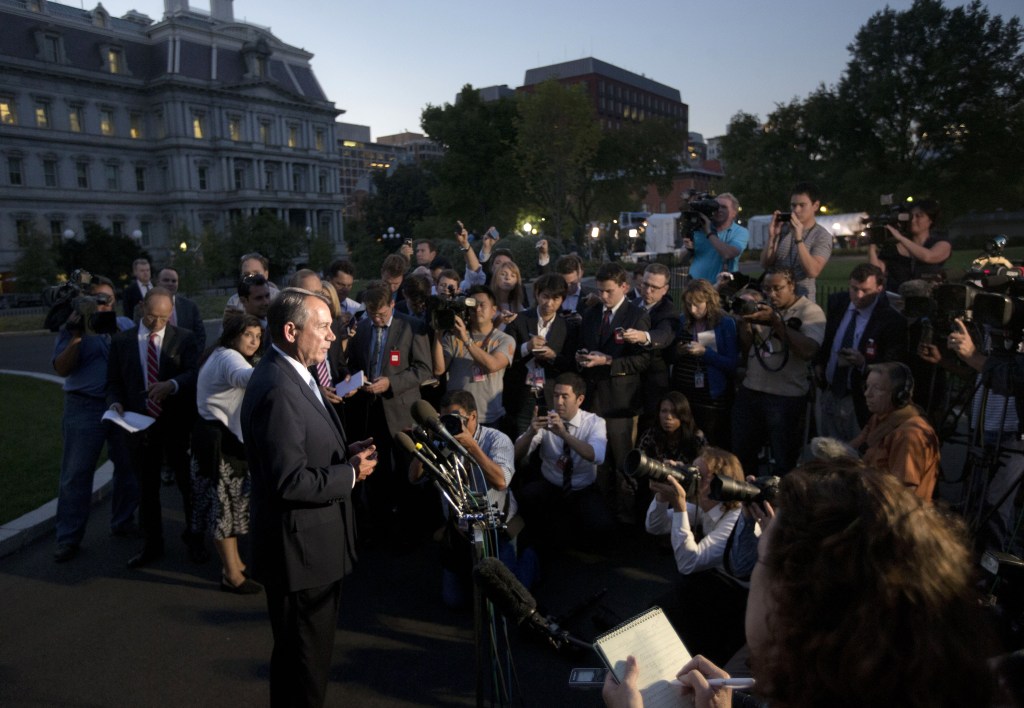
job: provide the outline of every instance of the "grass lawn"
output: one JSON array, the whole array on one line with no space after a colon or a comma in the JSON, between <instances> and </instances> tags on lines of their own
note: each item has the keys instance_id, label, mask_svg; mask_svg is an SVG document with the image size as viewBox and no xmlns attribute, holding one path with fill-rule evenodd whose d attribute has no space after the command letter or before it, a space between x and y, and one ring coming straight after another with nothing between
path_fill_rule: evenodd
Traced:
<instances>
[{"instance_id":1,"label":"grass lawn","mask_svg":"<svg viewBox=\"0 0 1024 708\"><path fill-rule=\"evenodd\" d=\"M0 387L4 392L0 402L0 466L0 523L5 523L37 508L57 496L62 450L61 419L63 408L63 394L59 384L22 376L0 375Z\"/></svg>"}]
</instances>

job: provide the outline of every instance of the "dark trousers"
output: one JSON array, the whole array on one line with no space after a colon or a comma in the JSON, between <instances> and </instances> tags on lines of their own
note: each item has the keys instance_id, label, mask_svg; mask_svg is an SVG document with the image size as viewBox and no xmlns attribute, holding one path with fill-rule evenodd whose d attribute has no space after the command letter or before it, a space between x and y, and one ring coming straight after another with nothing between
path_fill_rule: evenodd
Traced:
<instances>
[{"instance_id":1,"label":"dark trousers","mask_svg":"<svg viewBox=\"0 0 1024 708\"><path fill-rule=\"evenodd\" d=\"M308 707L324 705L341 597L341 579L326 585L290 592L272 583L266 586L267 605L274 639L270 670L271 707Z\"/></svg>"},{"instance_id":2,"label":"dark trousers","mask_svg":"<svg viewBox=\"0 0 1024 708\"><path fill-rule=\"evenodd\" d=\"M757 463L759 452L766 440L770 443L775 464L771 474L783 475L792 470L798 460L804 436L804 420L807 402L806 396L785 396L760 392L741 386L732 410L732 451L740 461L745 475L759 475Z\"/></svg>"},{"instance_id":3,"label":"dark trousers","mask_svg":"<svg viewBox=\"0 0 1024 708\"><path fill-rule=\"evenodd\" d=\"M569 546L585 548L602 548L607 544L615 528L613 519L595 484L564 495L560 487L541 477L524 486L516 495L519 506L519 512L526 524L518 539L522 547L533 546L542 549Z\"/></svg>"}]
</instances>

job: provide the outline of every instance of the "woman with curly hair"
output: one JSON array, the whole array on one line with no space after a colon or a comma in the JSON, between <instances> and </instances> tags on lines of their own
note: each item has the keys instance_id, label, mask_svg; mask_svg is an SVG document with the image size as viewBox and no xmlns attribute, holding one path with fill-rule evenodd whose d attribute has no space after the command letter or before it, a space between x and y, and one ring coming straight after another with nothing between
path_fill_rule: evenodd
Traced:
<instances>
[{"instance_id":1,"label":"woman with curly hair","mask_svg":"<svg viewBox=\"0 0 1024 708\"><path fill-rule=\"evenodd\" d=\"M730 419L733 396L733 377L739 362L739 350L736 322L723 311L719 294L706 280L693 280L684 288L682 323L679 336L674 345L674 358L672 364L671 388L684 394L692 407L696 421L712 445L727 446L731 443Z\"/></svg>"},{"instance_id":2,"label":"woman with curly hair","mask_svg":"<svg viewBox=\"0 0 1024 708\"><path fill-rule=\"evenodd\" d=\"M777 499L779 510L761 534L746 612L746 633L757 692L773 707L800 708L822 706L990 706L994 680L985 662L996 650L973 585L973 568L962 522L921 501L892 476L850 461L811 462L783 478ZM703 656L696 656L678 672L683 691L693 693L697 707L732 705L731 688L709 686L707 679L729 676ZM607 706L643 705L634 684L644 668L629 660L623 683L606 682L604 694Z\"/></svg>"}]
</instances>

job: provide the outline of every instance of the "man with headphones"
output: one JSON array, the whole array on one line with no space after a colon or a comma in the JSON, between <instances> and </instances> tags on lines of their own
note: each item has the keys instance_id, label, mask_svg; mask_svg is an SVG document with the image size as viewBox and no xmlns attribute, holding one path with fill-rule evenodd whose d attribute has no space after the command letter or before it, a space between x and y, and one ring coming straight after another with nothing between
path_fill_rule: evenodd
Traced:
<instances>
[{"instance_id":1,"label":"man with headphones","mask_svg":"<svg viewBox=\"0 0 1024 708\"><path fill-rule=\"evenodd\" d=\"M865 398L871 417L861 432L850 444L861 453L865 464L890 473L898 478L920 498L930 503L937 479L940 457L940 443L937 435L928 421L911 402L914 383L910 368L901 362L887 362L869 366L865 387Z\"/></svg>"}]
</instances>

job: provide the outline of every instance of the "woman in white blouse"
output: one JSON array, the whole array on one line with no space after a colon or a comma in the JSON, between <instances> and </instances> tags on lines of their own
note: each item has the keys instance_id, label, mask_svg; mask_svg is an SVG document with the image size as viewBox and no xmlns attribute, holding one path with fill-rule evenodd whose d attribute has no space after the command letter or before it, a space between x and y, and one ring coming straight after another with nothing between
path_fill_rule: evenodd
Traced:
<instances>
[{"instance_id":1,"label":"woman in white blouse","mask_svg":"<svg viewBox=\"0 0 1024 708\"><path fill-rule=\"evenodd\" d=\"M192 446L192 474L195 493L194 528L209 528L222 563L221 590L238 594L255 594L263 589L244 575L246 567L239 556L237 537L249 532L249 479L240 423L240 410L246 386L253 371L252 358L260 348L262 333L259 320L249 314L230 314L225 316L222 333L217 344L205 357L198 374L197 399L199 418L193 431Z\"/></svg>"},{"instance_id":2,"label":"woman in white blouse","mask_svg":"<svg viewBox=\"0 0 1024 708\"><path fill-rule=\"evenodd\" d=\"M713 447L706 447L693 462L701 476L696 499L688 502L685 490L676 479L669 477L663 482L650 481L650 489L656 493L647 511L646 530L653 534L669 534L677 568L681 574L686 575L722 566L726 544L740 513L740 502L720 502L710 499L708 495L712 478L717 475L743 481L744 477L739 461L732 453ZM698 543L693 532L696 527L700 529L702 537Z\"/></svg>"}]
</instances>

